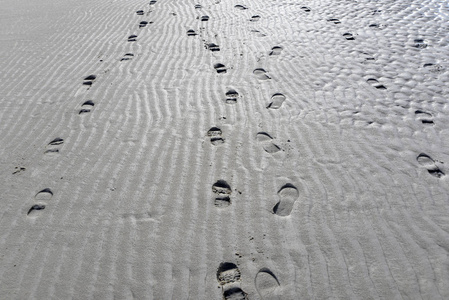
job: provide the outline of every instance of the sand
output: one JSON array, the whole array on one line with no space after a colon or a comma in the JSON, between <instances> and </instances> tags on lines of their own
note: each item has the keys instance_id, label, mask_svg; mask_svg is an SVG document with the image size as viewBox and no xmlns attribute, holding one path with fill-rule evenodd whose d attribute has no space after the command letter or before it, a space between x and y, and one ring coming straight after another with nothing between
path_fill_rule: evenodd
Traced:
<instances>
[{"instance_id":1,"label":"sand","mask_svg":"<svg viewBox=\"0 0 449 300\"><path fill-rule=\"evenodd\" d=\"M83 0L37 1L3 0L0 10L0 204L0 299L445 299L449 299L449 140L448 3L435 0L380 1L354 0L273 1L261 0L155 1Z\"/></svg>"}]
</instances>

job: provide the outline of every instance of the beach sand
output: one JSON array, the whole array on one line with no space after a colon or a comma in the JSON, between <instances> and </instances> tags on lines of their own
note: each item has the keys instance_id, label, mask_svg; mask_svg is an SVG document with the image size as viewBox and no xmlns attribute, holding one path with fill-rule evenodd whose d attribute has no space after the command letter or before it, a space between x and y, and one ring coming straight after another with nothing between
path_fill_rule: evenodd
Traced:
<instances>
[{"instance_id":1,"label":"beach sand","mask_svg":"<svg viewBox=\"0 0 449 300\"><path fill-rule=\"evenodd\" d=\"M437 299L449 299L449 96L449 8L446 1L290 0L127 1L83 0L37 1L3 0L0 10L0 204L0 299Z\"/></svg>"}]
</instances>

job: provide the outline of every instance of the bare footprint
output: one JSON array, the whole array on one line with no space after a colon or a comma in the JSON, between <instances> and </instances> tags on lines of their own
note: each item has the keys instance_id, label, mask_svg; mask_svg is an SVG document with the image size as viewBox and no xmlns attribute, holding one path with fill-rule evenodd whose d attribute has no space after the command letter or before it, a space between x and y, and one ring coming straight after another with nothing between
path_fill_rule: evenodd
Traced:
<instances>
[{"instance_id":1,"label":"bare footprint","mask_svg":"<svg viewBox=\"0 0 449 300\"><path fill-rule=\"evenodd\" d=\"M416 110L415 112L415 116L417 120L422 122L422 124L433 125L434 123L432 114L421 110Z\"/></svg>"},{"instance_id":2,"label":"bare footprint","mask_svg":"<svg viewBox=\"0 0 449 300\"><path fill-rule=\"evenodd\" d=\"M226 73L227 71L226 67L224 67L226 66L220 63L218 63L214 65L214 67L218 74L219 73Z\"/></svg>"},{"instance_id":3,"label":"bare footprint","mask_svg":"<svg viewBox=\"0 0 449 300\"><path fill-rule=\"evenodd\" d=\"M45 153L59 153L59 151L60 147L58 147L64 143L64 140L61 138L55 138L47 145Z\"/></svg>"},{"instance_id":4,"label":"bare footprint","mask_svg":"<svg viewBox=\"0 0 449 300\"><path fill-rule=\"evenodd\" d=\"M417 160L420 165L427 169L428 172L433 176L439 178L443 177L445 174L444 172L440 170L435 161L428 155L424 153L422 153L417 156Z\"/></svg>"},{"instance_id":5,"label":"bare footprint","mask_svg":"<svg viewBox=\"0 0 449 300\"><path fill-rule=\"evenodd\" d=\"M253 71L253 72L259 80L267 80L272 78L267 74L266 70L265 70L261 68L258 68Z\"/></svg>"},{"instance_id":6,"label":"bare footprint","mask_svg":"<svg viewBox=\"0 0 449 300\"><path fill-rule=\"evenodd\" d=\"M280 55L281 51L282 53L283 47L279 46L274 46L271 50L271 52L269 54L270 56L275 55Z\"/></svg>"},{"instance_id":7,"label":"bare footprint","mask_svg":"<svg viewBox=\"0 0 449 300\"><path fill-rule=\"evenodd\" d=\"M258 141L258 142L262 144L264 150L268 153L272 154L277 152L281 150L281 148L272 142L273 139L268 133L264 132L259 132L258 134L257 132L256 138Z\"/></svg>"},{"instance_id":8,"label":"bare footprint","mask_svg":"<svg viewBox=\"0 0 449 300\"><path fill-rule=\"evenodd\" d=\"M214 205L221 208L230 206L231 205L231 201L230 196L232 192L230 185L225 181L223 180L218 180L212 187L212 191L217 195L215 198Z\"/></svg>"},{"instance_id":9,"label":"bare footprint","mask_svg":"<svg viewBox=\"0 0 449 300\"><path fill-rule=\"evenodd\" d=\"M387 89L384 85L380 84L378 80L373 78L369 78L367 81L367 83L371 85L377 89L381 90L385 90Z\"/></svg>"},{"instance_id":10,"label":"bare footprint","mask_svg":"<svg viewBox=\"0 0 449 300\"><path fill-rule=\"evenodd\" d=\"M213 127L208 130L207 135L208 136L210 137L211 144L215 146L219 145L224 143L225 141L222 137L222 131L220 128L216 127Z\"/></svg>"},{"instance_id":11,"label":"bare footprint","mask_svg":"<svg viewBox=\"0 0 449 300\"><path fill-rule=\"evenodd\" d=\"M80 108L79 114L83 114L91 112L92 109L94 105L94 102L90 100L85 101L81 106L81 110Z\"/></svg>"},{"instance_id":12,"label":"bare footprint","mask_svg":"<svg viewBox=\"0 0 449 300\"><path fill-rule=\"evenodd\" d=\"M278 191L278 195L280 199L278 203L273 207L273 213L274 213L279 216L286 216L290 215L290 214L293 209L294 204L299 195L297 188L293 185L289 183L287 183Z\"/></svg>"},{"instance_id":13,"label":"bare footprint","mask_svg":"<svg viewBox=\"0 0 449 300\"><path fill-rule=\"evenodd\" d=\"M271 101L268 105L267 108L274 109L279 109L282 105L286 98L282 93L277 93L273 95L272 94Z\"/></svg>"},{"instance_id":14,"label":"bare footprint","mask_svg":"<svg viewBox=\"0 0 449 300\"><path fill-rule=\"evenodd\" d=\"M279 281L276 276L272 271L267 268L260 269L255 278L255 283L256 289L261 299L269 299L271 300L280 299L279 290L280 285Z\"/></svg>"}]
</instances>

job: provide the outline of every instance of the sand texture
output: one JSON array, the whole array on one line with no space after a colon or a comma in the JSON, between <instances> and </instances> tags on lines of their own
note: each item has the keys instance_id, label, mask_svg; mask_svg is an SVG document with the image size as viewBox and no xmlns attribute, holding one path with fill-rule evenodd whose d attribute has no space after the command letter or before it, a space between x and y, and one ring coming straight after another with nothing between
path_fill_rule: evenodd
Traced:
<instances>
[{"instance_id":1,"label":"sand texture","mask_svg":"<svg viewBox=\"0 0 449 300\"><path fill-rule=\"evenodd\" d=\"M3 0L0 9L0 299L294 299L449 299L449 8L447 1L431 0L278 0L159 0L155 1L119 0Z\"/></svg>"}]
</instances>

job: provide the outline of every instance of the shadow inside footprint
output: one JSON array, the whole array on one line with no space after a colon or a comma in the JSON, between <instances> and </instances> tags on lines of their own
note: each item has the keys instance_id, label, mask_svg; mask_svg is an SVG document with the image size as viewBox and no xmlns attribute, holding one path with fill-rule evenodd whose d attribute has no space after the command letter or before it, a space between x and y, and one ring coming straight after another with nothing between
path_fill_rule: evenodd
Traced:
<instances>
[{"instance_id":1,"label":"shadow inside footprint","mask_svg":"<svg viewBox=\"0 0 449 300\"><path fill-rule=\"evenodd\" d=\"M289 183L286 183L278 192L279 201L273 208L273 213L279 216L286 216L290 215L290 214L293 209L294 204L299 195L297 188L293 185Z\"/></svg>"},{"instance_id":2,"label":"shadow inside footprint","mask_svg":"<svg viewBox=\"0 0 449 300\"><path fill-rule=\"evenodd\" d=\"M254 15L254 17L253 15L249 21L254 22L255 22L259 21L261 17L258 15Z\"/></svg>"},{"instance_id":3,"label":"shadow inside footprint","mask_svg":"<svg viewBox=\"0 0 449 300\"><path fill-rule=\"evenodd\" d=\"M140 10L136 11L136 14L139 15L143 15L144 13L144 11L143 10Z\"/></svg>"},{"instance_id":4,"label":"shadow inside footprint","mask_svg":"<svg viewBox=\"0 0 449 300\"><path fill-rule=\"evenodd\" d=\"M280 55L280 54L283 49L281 46L276 46L272 48L270 53L269 54L270 56L275 55Z\"/></svg>"},{"instance_id":5,"label":"shadow inside footprint","mask_svg":"<svg viewBox=\"0 0 449 300\"><path fill-rule=\"evenodd\" d=\"M435 161L428 155L424 153L422 153L417 156L417 160L420 165L426 168L429 173L430 174L435 177L440 178L444 176L445 174L444 172L440 170Z\"/></svg>"},{"instance_id":6,"label":"shadow inside footprint","mask_svg":"<svg viewBox=\"0 0 449 300\"><path fill-rule=\"evenodd\" d=\"M209 16L202 16L201 19L201 21L208 21L209 20Z\"/></svg>"},{"instance_id":7,"label":"shadow inside footprint","mask_svg":"<svg viewBox=\"0 0 449 300\"><path fill-rule=\"evenodd\" d=\"M139 23L139 28L142 28L147 26L148 22L147 21L143 21Z\"/></svg>"},{"instance_id":8,"label":"shadow inside footprint","mask_svg":"<svg viewBox=\"0 0 449 300\"><path fill-rule=\"evenodd\" d=\"M268 153L272 154L277 152L281 150L281 148L272 142L273 138L267 133L265 132L258 132L256 136L257 141L262 144L264 150Z\"/></svg>"},{"instance_id":9,"label":"shadow inside footprint","mask_svg":"<svg viewBox=\"0 0 449 300\"><path fill-rule=\"evenodd\" d=\"M92 107L94 106L94 102L90 100L85 101L81 106L81 110L80 108L79 114L82 114L91 112Z\"/></svg>"},{"instance_id":10,"label":"shadow inside footprint","mask_svg":"<svg viewBox=\"0 0 449 300\"><path fill-rule=\"evenodd\" d=\"M27 216L34 216L38 213L37 212L45 209L45 205L42 205L37 204L33 205L29 210L28 209Z\"/></svg>"},{"instance_id":11,"label":"shadow inside footprint","mask_svg":"<svg viewBox=\"0 0 449 300\"><path fill-rule=\"evenodd\" d=\"M261 299L268 299L272 300L279 299L279 289L280 285L279 281L276 276L272 271L267 268L260 269L255 278L255 283L256 289Z\"/></svg>"},{"instance_id":12,"label":"shadow inside footprint","mask_svg":"<svg viewBox=\"0 0 449 300\"><path fill-rule=\"evenodd\" d=\"M266 70L265 70L261 68L258 68L253 71L253 72L259 80L267 80L272 78L267 74Z\"/></svg>"},{"instance_id":13,"label":"shadow inside footprint","mask_svg":"<svg viewBox=\"0 0 449 300\"><path fill-rule=\"evenodd\" d=\"M275 93L271 98L271 101L267 107L268 108L275 109L279 109L282 105L286 98L283 94L279 93Z\"/></svg>"},{"instance_id":14,"label":"shadow inside footprint","mask_svg":"<svg viewBox=\"0 0 449 300\"><path fill-rule=\"evenodd\" d=\"M302 10L306 12L310 12L312 10L308 7L302 6L304 7L301 7Z\"/></svg>"},{"instance_id":15,"label":"shadow inside footprint","mask_svg":"<svg viewBox=\"0 0 449 300\"><path fill-rule=\"evenodd\" d=\"M385 90L387 89L384 85L380 84L378 80L373 78L369 78L367 81L367 83L371 85L377 89L381 90Z\"/></svg>"},{"instance_id":16,"label":"shadow inside footprint","mask_svg":"<svg viewBox=\"0 0 449 300\"><path fill-rule=\"evenodd\" d=\"M223 180L219 180L212 186L212 190L216 195L214 205L221 208L229 206L231 203L230 196L232 192L231 188L227 182Z\"/></svg>"},{"instance_id":17,"label":"shadow inside footprint","mask_svg":"<svg viewBox=\"0 0 449 300\"><path fill-rule=\"evenodd\" d=\"M137 37L137 35L130 35L128 38L128 42L135 42Z\"/></svg>"},{"instance_id":18,"label":"shadow inside footprint","mask_svg":"<svg viewBox=\"0 0 449 300\"><path fill-rule=\"evenodd\" d=\"M224 67L226 66L220 63L218 63L214 65L214 67L218 74L219 73L226 73L227 71L226 67Z\"/></svg>"},{"instance_id":19,"label":"shadow inside footprint","mask_svg":"<svg viewBox=\"0 0 449 300\"><path fill-rule=\"evenodd\" d=\"M157 1L155 0L151 0L149 3L149 5L153 5L156 4Z\"/></svg>"}]
</instances>

